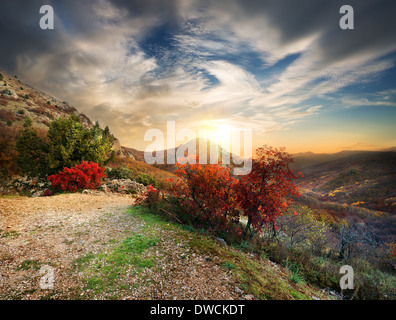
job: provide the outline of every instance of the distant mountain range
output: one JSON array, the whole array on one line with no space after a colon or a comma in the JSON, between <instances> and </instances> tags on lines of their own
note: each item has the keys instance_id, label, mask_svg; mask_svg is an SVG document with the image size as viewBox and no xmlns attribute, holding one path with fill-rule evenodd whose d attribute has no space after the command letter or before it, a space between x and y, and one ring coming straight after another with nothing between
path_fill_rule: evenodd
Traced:
<instances>
[{"instance_id":1,"label":"distant mountain range","mask_svg":"<svg viewBox=\"0 0 396 320\"><path fill-rule=\"evenodd\" d=\"M333 154L325 154L303 153L294 155L295 161L293 165L294 169L303 172L304 176L296 182L301 189L317 195L318 199L356 205L370 209L393 213L396 213L396 153L395 148L391 148L386 151L344 151Z\"/></svg>"},{"instance_id":2,"label":"distant mountain range","mask_svg":"<svg viewBox=\"0 0 396 320\"><path fill-rule=\"evenodd\" d=\"M384 150L378 151L347 150L341 151L333 154L308 152L300 153L293 154L294 162L294 167L298 170L308 169L308 168L316 165L328 163L333 162L333 165L340 165L364 159L374 156L380 156L385 154L389 152L396 152L396 147L395 147Z\"/></svg>"}]
</instances>

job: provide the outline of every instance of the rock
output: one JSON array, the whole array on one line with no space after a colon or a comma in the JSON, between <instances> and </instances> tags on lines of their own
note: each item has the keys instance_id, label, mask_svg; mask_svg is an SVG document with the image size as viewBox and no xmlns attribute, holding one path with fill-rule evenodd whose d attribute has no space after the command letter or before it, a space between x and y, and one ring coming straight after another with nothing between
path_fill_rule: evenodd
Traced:
<instances>
[{"instance_id":1,"label":"rock","mask_svg":"<svg viewBox=\"0 0 396 320\"><path fill-rule=\"evenodd\" d=\"M101 190L107 192L129 193L134 194L143 195L146 191L146 187L142 184L136 182L129 179L114 179L101 186Z\"/></svg>"},{"instance_id":2,"label":"rock","mask_svg":"<svg viewBox=\"0 0 396 320\"><path fill-rule=\"evenodd\" d=\"M224 245L228 245L227 244L224 239L217 237L216 240Z\"/></svg>"},{"instance_id":3,"label":"rock","mask_svg":"<svg viewBox=\"0 0 396 320\"><path fill-rule=\"evenodd\" d=\"M137 160L135 158L131 153L127 152L125 153L126 157L127 157L133 160Z\"/></svg>"},{"instance_id":4,"label":"rock","mask_svg":"<svg viewBox=\"0 0 396 320\"><path fill-rule=\"evenodd\" d=\"M235 292L239 294L244 294L244 291L237 287L235 287Z\"/></svg>"},{"instance_id":5,"label":"rock","mask_svg":"<svg viewBox=\"0 0 396 320\"><path fill-rule=\"evenodd\" d=\"M42 197L44 195L45 191L43 190L39 190L35 191L32 195L32 197Z\"/></svg>"}]
</instances>

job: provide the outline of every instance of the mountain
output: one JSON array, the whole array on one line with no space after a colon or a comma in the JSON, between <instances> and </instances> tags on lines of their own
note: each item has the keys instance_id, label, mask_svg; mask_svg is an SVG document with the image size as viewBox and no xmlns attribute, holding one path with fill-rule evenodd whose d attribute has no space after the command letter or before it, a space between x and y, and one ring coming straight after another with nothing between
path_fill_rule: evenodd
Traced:
<instances>
[{"instance_id":1,"label":"mountain","mask_svg":"<svg viewBox=\"0 0 396 320\"><path fill-rule=\"evenodd\" d=\"M18 173L16 161L17 154L13 143L17 138L19 129L23 126L24 122L29 117L32 121L32 126L38 131L40 135L45 135L48 130L50 122L60 117L67 117L73 114L77 116L81 119L82 124L89 128L94 125L93 121L87 116L79 111L68 103L60 100L33 87L19 80L17 76L12 76L0 70L0 177L9 177ZM153 180L159 184L164 184L167 179L174 178L172 174L154 167L144 162L144 152L131 148L121 146L120 141L113 135L113 149L117 155L115 163L109 164L112 167L125 167L131 170L137 178L146 179L146 181ZM151 179L147 178L148 175Z\"/></svg>"},{"instance_id":2,"label":"mountain","mask_svg":"<svg viewBox=\"0 0 396 320\"><path fill-rule=\"evenodd\" d=\"M151 153L152 152L143 152L143 157L151 154L155 157L156 153L164 153L164 164L152 164L156 167L173 173L176 169L175 164L180 158L188 158L188 156L200 155L200 145L203 149L202 152L206 152L206 161L200 158L200 163L206 164L207 163L222 163L223 167L228 167L232 169L242 167L244 159L241 157L231 153L209 139L203 138L198 138L187 141L186 143L182 144L175 148L172 148ZM168 163L168 154L174 160Z\"/></svg>"}]
</instances>

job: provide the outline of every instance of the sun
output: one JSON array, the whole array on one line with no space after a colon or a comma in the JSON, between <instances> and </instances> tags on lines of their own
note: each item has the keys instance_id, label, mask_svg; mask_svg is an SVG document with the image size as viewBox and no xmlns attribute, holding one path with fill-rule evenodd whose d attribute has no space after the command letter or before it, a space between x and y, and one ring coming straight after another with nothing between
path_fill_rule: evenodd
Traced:
<instances>
[{"instance_id":1,"label":"sun","mask_svg":"<svg viewBox=\"0 0 396 320\"><path fill-rule=\"evenodd\" d=\"M224 148L229 149L231 144L231 142L232 132L234 128L230 125L222 123L223 124L217 124L213 123L208 125L206 125L204 129L199 131L199 137L202 138L208 139Z\"/></svg>"},{"instance_id":2,"label":"sun","mask_svg":"<svg viewBox=\"0 0 396 320\"><path fill-rule=\"evenodd\" d=\"M225 147L231 144L231 139L233 127L229 125L225 124L222 124L218 126L217 130L215 130L215 134L213 138L214 142L224 147Z\"/></svg>"}]
</instances>

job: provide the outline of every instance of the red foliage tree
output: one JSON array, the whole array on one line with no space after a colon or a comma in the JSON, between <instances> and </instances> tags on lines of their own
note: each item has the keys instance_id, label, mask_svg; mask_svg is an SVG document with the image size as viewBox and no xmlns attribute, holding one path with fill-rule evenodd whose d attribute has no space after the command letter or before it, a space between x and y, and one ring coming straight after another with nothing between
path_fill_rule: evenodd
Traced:
<instances>
[{"instance_id":1,"label":"red foliage tree","mask_svg":"<svg viewBox=\"0 0 396 320\"><path fill-rule=\"evenodd\" d=\"M276 218L281 215L292 201L292 196L300 195L297 188L292 181L298 177L290 167L290 165L293 161L292 157L282 149L278 149L267 146L264 146L256 150L257 158L253 160L251 173L247 175L241 176L234 188L236 196L243 213L247 218L246 232L250 230L252 226L255 231L261 231L262 227L271 222L275 225Z\"/></svg>"},{"instance_id":2,"label":"red foliage tree","mask_svg":"<svg viewBox=\"0 0 396 320\"><path fill-rule=\"evenodd\" d=\"M104 168L100 167L97 163L92 162L88 163L84 161L78 165L71 168L64 168L64 170L58 174L49 176L47 179L51 182L51 188L56 189L61 189L62 191L66 191L75 192L79 189L94 189L99 187L101 183L101 178L105 176L104 172Z\"/></svg>"},{"instance_id":3,"label":"red foliage tree","mask_svg":"<svg viewBox=\"0 0 396 320\"><path fill-rule=\"evenodd\" d=\"M190 215L194 222L201 227L206 227L209 231L214 232L226 229L230 221L238 222L239 217L239 213L236 209L237 207L236 198L232 188L237 181L230 176L230 169L221 166L221 164L201 165L196 160L196 164L177 164L177 169L174 173L183 179L175 181L170 190L171 194L178 198L180 204L185 212Z\"/></svg>"}]
</instances>

